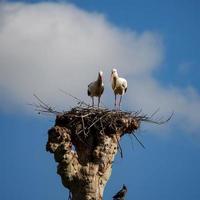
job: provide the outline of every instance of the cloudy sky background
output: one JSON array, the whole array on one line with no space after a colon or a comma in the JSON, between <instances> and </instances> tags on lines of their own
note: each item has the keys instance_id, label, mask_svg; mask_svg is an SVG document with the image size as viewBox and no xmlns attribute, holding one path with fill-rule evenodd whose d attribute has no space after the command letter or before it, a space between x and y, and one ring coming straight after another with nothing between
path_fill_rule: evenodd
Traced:
<instances>
[{"instance_id":1,"label":"cloudy sky background","mask_svg":"<svg viewBox=\"0 0 200 200\"><path fill-rule=\"evenodd\" d=\"M0 61L1 70L0 79L0 83L4 98L1 104L4 110L11 106L12 108L18 106L25 107L24 103L33 101L33 94L34 92L53 105L59 105L66 106L66 99L58 93L59 88L67 91L87 101L86 90L87 84L92 80L96 79L98 70L102 69L104 72L104 76L107 92L102 100L105 104L112 105L113 99L108 98L112 93L109 82L110 71L113 67L117 69L122 76L127 77L129 84L129 92L126 98L126 106L130 109L138 109L143 108L144 112L152 112L159 107L161 110L161 114L169 112L175 111L177 119L181 119L191 127L195 128L199 128L199 123L200 114L196 108L200 106L200 97L198 92L194 86L188 84L184 89L174 84L167 87L161 85L157 79L153 77L153 72L159 68L161 68L164 61L164 53L165 47L162 39L162 35L155 32L147 30L139 33L135 30L125 29L119 28L109 22L102 13L88 12L80 9L71 4L67 5L62 3L58 4L46 3L42 3L33 5L20 3L14 4L4 4L1 6ZM11 102L6 99L12 99Z\"/></svg>"},{"instance_id":2,"label":"cloudy sky background","mask_svg":"<svg viewBox=\"0 0 200 200\"><path fill-rule=\"evenodd\" d=\"M62 89L90 103L90 99L86 94L88 83L96 79L99 69L104 71L105 91L101 101L109 107L113 107L114 99L110 84L110 72L113 67L118 69L119 74L128 80L128 91L123 100L122 109L137 110L142 109L144 113L151 113L160 108L158 116L169 116L173 110L175 114L170 123L160 127L145 126L140 129L141 139L149 145L148 150L141 150L137 143L133 141L136 151L131 148L124 150L127 154L125 161L118 160L112 176L116 176L117 172L136 162L141 156L145 165L155 159L161 160L166 159L166 166L162 163L157 173L161 176L151 176L153 172L148 169L144 178L150 177L148 183L135 174L134 169L130 168L126 169L138 181L139 185L127 180L125 172L120 174L131 188L136 187L137 195L130 191L128 198L146 199L145 195L139 192L147 189L146 195L152 194L152 198L168 199L177 195L177 200L192 195L190 191L182 196L184 186L188 187L189 183L179 181L183 176L188 179L185 173L192 169L193 163L200 165L200 159L196 157L195 151L200 148L199 141L200 98L199 69L200 59L198 51L199 37L199 21L200 17L197 11L200 6L197 0L165 4L155 1L149 4L128 1L124 4L119 1L112 1L108 4L89 1L83 2L77 0L65 2L9 2L5 1L0 4L0 114L3 143L1 147L4 153L3 157L4 163L2 167L5 172L3 186L3 199L11 199L13 194L19 195L21 200L27 198L31 191L30 187L32 181L38 182L33 175L41 174L42 183L54 189L40 191L37 197L32 199L52 199L58 195L65 197L66 191L52 191L60 186L59 179L55 173L56 169L54 161L43 152L46 139L46 131L53 123L53 118L37 116L27 103L36 102L33 96L34 92L50 104L61 110L67 109L75 103L73 99L62 94L58 89ZM16 175L15 170L24 166L22 152L27 151L26 146L31 133L31 145L30 154L40 158L36 159L38 170L31 166L32 176L29 175L30 186L25 186L27 182L26 177L21 169L22 176ZM27 194L14 188L14 184L9 184L11 165L18 181L26 190ZM116 190L122 183L114 177L108 188L105 199L109 199ZM195 189L200 177L191 178L193 199L200 196L200 192ZM178 171L171 170L171 177L166 180L162 177L173 163ZM166 187L161 188L161 192L156 194L156 189L162 180L166 181ZM177 180L181 185L179 189L174 191L175 183L173 176L178 173ZM183 172L178 168L186 162L188 166ZM178 154L184 160L180 161L170 160L174 156L178 158ZM189 158L184 157L184 152L180 151L184 145ZM128 136L122 143L132 145ZM13 155L14 161L8 161L7 155ZM140 174L144 174L142 166L138 163ZM155 162L150 168L154 171L157 166ZM51 181L47 181L46 176L53 176ZM13 128L13 123L16 131L11 134L10 132ZM9 188L13 189L14 193L9 193ZM174 181L174 187L168 188ZM173 148L168 152L168 145ZM131 154L135 154L136 158L132 158ZM30 157L30 163L35 162ZM158 156L155 151L160 151ZM38 164L43 162L43 167ZM44 167L48 172L44 173ZM35 144L39 147L37 151ZM169 159L167 152L171 155ZM37 135L32 135L35 131ZM28 135L24 134L28 131ZM53 182L51 186L49 182Z\"/></svg>"}]
</instances>

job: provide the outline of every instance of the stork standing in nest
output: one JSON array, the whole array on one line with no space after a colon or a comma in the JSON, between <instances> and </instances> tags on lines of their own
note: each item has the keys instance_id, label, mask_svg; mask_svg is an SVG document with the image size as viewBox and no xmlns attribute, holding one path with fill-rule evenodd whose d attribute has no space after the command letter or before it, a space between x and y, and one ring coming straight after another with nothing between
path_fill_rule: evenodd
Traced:
<instances>
[{"instance_id":1,"label":"stork standing in nest","mask_svg":"<svg viewBox=\"0 0 200 200\"><path fill-rule=\"evenodd\" d=\"M92 106L94 106L94 97L98 97L98 107L99 107L101 95L102 95L104 90L103 77L103 72L101 71L99 71L97 80L93 82L91 82L88 86L88 91L87 89L88 95L89 96L92 98Z\"/></svg>"},{"instance_id":2,"label":"stork standing in nest","mask_svg":"<svg viewBox=\"0 0 200 200\"><path fill-rule=\"evenodd\" d=\"M126 79L119 77L116 69L112 69L111 76L111 80L112 88L114 92L115 96L115 108L117 105L117 95L121 95L120 96L119 104L118 105L120 110L121 99L122 101L122 96L126 93L128 85Z\"/></svg>"}]
</instances>

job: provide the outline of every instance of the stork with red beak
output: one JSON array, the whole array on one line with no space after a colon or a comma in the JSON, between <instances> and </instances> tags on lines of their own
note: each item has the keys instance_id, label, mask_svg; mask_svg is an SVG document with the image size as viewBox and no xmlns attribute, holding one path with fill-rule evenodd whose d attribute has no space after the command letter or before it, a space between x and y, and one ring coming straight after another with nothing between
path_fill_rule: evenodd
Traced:
<instances>
[{"instance_id":1,"label":"stork with red beak","mask_svg":"<svg viewBox=\"0 0 200 200\"><path fill-rule=\"evenodd\" d=\"M92 99L92 106L94 106L94 97L98 97L98 107L99 107L101 95L102 95L104 90L103 77L103 72L101 71L99 71L97 80L93 82L91 82L88 86L88 91L87 89L88 97L89 95Z\"/></svg>"},{"instance_id":2,"label":"stork with red beak","mask_svg":"<svg viewBox=\"0 0 200 200\"><path fill-rule=\"evenodd\" d=\"M120 110L121 99L122 101L122 96L126 93L128 85L126 79L119 77L116 69L112 69L111 76L111 82L112 88L114 92L115 98L115 108L117 105L117 95L120 95L120 99L119 102L118 107Z\"/></svg>"}]
</instances>

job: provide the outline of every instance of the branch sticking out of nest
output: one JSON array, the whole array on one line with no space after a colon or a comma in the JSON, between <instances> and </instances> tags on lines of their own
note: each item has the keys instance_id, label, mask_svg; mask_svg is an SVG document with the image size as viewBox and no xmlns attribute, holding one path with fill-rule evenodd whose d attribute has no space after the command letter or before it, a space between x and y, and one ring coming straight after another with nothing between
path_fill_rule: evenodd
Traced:
<instances>
[{"instance_id":1,"label":"branch sticking out of nest","mask_svg":"<svg viewBox=\"0 0 200 200\"><path fill-rule=\"evenodd\" d=\"M35 111L39 114L44 113L49 113L57 115L57 114L61 114L61 112L60 112L48 105L48 104L35 94L32 95L36 98L37 102L38 103L29 103L28 105L35 107Z\"/></svg>"}]
</instances>

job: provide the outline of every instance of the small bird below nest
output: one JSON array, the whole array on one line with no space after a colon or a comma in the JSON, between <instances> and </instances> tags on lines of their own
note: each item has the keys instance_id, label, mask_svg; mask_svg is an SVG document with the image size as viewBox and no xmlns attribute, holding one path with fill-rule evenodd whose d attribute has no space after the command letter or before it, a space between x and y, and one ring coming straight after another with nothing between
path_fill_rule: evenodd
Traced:
<instances>
[{"instance_id":1,"label":"small bird below nest","mask_svg":"<svg viewBox=\"0 0 200 200\"><path fill-rule=\"evenodd\" d=\"M122 189L115 194L112 198L114 199L112 200L124 200L125 196L127 192L127 188L123 183L123 185Z\"/></svg>"}]
</instances>

